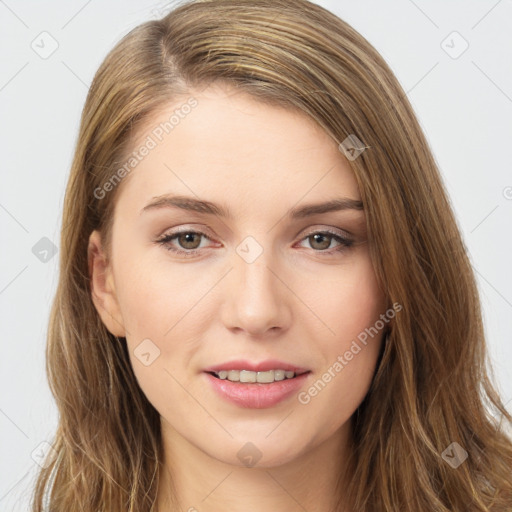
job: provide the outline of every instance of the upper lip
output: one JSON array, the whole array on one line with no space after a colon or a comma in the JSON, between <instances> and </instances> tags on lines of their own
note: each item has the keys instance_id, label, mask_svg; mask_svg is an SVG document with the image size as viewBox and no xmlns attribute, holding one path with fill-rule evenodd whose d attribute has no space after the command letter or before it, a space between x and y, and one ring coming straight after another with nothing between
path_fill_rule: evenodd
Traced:
<instances>
[{"instance_id":1,"label":"upper lip","mask_svg":"<svg viewBox=\"0 0 512 512\"><path fill-rule=\"evenodd\" d=\"M308 372L310 370L292 364L277 360L267 360L259 362L253 362L245 360L232 360L234 361L227 362L209 367L203 370L206 372L218 372L224 370L246 370L258 372L280 369L287 371L293 371L297 374Z\"/></svg>"}]
</instances>

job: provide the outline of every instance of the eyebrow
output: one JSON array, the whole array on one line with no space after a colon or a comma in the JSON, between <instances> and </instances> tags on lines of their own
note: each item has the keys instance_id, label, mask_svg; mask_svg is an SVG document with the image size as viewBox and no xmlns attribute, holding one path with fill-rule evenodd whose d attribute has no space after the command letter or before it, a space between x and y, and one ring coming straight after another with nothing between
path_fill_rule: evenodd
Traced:
<instances>
[{"instance_id":1,"label":"eyebrow","mask_svg":"<svg viewBox=\"0 0 512 512\"><path fill-rule=\"evenodd\" d=\"M209 201L196 199L191 197L179 195L164 195L156 197L141 210L141 214L154 209L169 208L177 208L189 211L218 216L224 218L233 218L234 216L229 209ZM337 211L350 210L363 210L363 204L361 200L343 197L330 200L326 202L309 204L291 209L287 214L290 219L299 219L319 214Z\"/></svg>"}]
</instances>

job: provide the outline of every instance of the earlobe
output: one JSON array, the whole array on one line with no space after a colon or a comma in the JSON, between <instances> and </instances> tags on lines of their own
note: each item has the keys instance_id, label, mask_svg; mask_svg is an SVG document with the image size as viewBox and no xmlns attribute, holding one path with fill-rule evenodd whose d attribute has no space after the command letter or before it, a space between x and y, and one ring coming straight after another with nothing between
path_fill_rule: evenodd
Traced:
<instances>
[{"instance_id":1,"label":"earlobe","mask_svg":"<svg viewBox=\"0 0 512 512\"><path fill-rule=\"evenodd\" d=\"M123 320L117 299L111 267L104 252L99 231L95 230L91 234L89 238L88 249L88 264L90 280L90 289L93 302L99 315L109 332L118 337L125 337L126 333Z\"/></svg>"}]
</instances>

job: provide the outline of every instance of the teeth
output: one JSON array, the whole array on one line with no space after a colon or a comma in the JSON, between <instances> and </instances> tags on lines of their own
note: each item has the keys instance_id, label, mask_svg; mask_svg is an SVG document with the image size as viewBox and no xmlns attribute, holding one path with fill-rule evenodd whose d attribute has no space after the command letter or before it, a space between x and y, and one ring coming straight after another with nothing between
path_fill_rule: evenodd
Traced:
<instances>
[{"instance_id":1,"label":"teeth","mask_svg":"<svg viewBox=\"0 0 512 512\"><path fill-rule=\"evenodd\" d=\"M281 370L277 369L279 370L274 370L274 380L276 381L280 381L285 379L285 373L287 373L283 370ZM293 375L291 376L293 377L294 372L288 372ZM290 378L292 377L287 377Z\"/></svg>"},{"instance_id":2,"label":"teeth","mask_svg":"<svg viewBox=\"0 0 512 512\"><path fill-rule=\"evenodd\" d=\"M239 375L240 377L240 371L236 370L229 370L228 373L227 379L231 381L238 381L240 380Z\"/></svg>"},{"instance_id":3,"label":"teeth","mask_svg":"<svg viewBox=\"0 0 512 512\"><path fill-rule=\"evenodd\" d=\"M262 383L269 383L274 382L274 370L269 370L271 371L260 372L248 372L246 373L254 374L256 373L256 378L257 382Z\"/></svg>"},{"instance_id":4,"label":"teeth","mask_svg":"<svg viewBox=\"0 0 512 512\"><path fill-rule=\"evenodd\" d=\"M226 379L233 382L252 383L271 383L276 381L280 381L293 378L295 376L295 372L291 371L287 371L279 369L261 372L257 372L246 370L233 370L225 371L225 370L217 372L216 375L221 379Z\"/></svg>"},{"instance_id":5,"label":"teeth","mask_svg":"<svg viewBox=\"0 0 512 512\"><path fill-rule=\"evenodd\" d=\"M255 382L260 380L258 380L258 376L255 372L243 370L239 372L239 381L242 382L250 382L254 383Z\"/></svg>"}]
</instances>

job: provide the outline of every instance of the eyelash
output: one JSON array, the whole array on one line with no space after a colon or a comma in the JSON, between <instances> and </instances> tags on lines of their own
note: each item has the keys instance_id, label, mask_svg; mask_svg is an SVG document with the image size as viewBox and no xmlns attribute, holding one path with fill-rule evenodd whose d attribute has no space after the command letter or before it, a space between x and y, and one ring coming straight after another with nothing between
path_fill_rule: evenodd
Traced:
<instances>
[{"instance_id":1,"label":"eyelash","mask_svg":"<svg viewBox=\"0 0 512 512\"><path fill-rule=\"evenodd\" d=\"M201 235L210 240L212 240L205 232L190 230L182 230L166 234L157 240L156 242L172 253L186 257L191 257L197 254L202 249L191 249L189 250L177 249L171 246L170 242L182 234L194 234ZM320 254L333 255L338 252L342 252L352 246L354 242L330 230L324 230L322 231L314 231L308 234L301 239L302 241L314 235L318 234L331 236L334 239L340 243L340 245L329 250L312 250Z\"/></svg>"}]
</instances>

